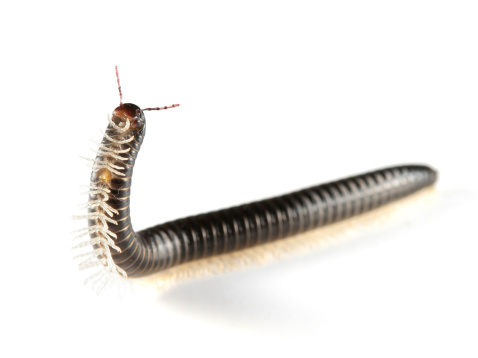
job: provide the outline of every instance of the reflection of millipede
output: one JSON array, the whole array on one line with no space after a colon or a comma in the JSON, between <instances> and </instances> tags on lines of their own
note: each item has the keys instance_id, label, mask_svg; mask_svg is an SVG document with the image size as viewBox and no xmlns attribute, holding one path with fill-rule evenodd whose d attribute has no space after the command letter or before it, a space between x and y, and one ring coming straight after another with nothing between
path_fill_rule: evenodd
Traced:
<instances>
[{"instance_id":1,"label":"reflection of millipede","mask_svg":"<svg viewBox=\"0 0 478 358\"><path fill-rule=\"evenodd\" d=\"M87 267L102 264L111 272L130 277L145 276L190 261L243 249L289 236L357 215L413 193L434 183L438 174L427 166L407 165L388 168L317 186L269 199L196 216L176 220L137 232L133 231L130 218L129 201L133 167L145 134L144 110L160 110L179 106L140 109L137 105L122 102L122 95L118 76L121 105L114 110L93 164L87 215L89 226L85 234L91 236L88 241L77 246L92 245L94 249L80 267Z\"/></svg>"}]
</instances>

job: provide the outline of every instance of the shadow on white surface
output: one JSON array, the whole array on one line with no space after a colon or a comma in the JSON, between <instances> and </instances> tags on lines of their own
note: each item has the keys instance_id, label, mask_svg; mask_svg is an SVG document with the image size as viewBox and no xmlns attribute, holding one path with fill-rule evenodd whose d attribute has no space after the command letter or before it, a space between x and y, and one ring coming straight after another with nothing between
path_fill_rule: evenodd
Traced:
<instances>
[{"instance_id":1,"label":"shadow on white surface","mask_svg":"<svg viewBox=\"0 0 478 358\"><path fill-rule=\"evenodd\" d=\"M223 324L250 329L269 330L273 332L289 331L292 327L298 336L314 334L327 317L326 297L335 293L322 291L320 285L324 280L333 279L333 272L321 272L331 258L341 261L346 260L357 251L372 250L390 240L397 239L399 246L410 252L410 245L420 245L419 239L423 234L433 236L441 224L460 219L467 210L466 206L473 203L473 194L462 190L438 192L432 189L362 216L316 230L311 233L241 252L184 265L143 280L135 280L138 284L159 290L157 304L193 317L217 321ZM348 296L344 302L354 299ZM430 246L430 256L434 251ZM360 292L360 282L356 288Z\"/></svg>"}]
</instances>

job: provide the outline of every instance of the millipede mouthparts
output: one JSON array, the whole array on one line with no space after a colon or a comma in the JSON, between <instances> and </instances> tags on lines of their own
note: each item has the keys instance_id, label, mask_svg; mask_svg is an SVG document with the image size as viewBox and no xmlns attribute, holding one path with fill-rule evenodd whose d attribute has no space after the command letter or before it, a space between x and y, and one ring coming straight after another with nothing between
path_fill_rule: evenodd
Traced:
<instances>
[{"instance_id":1,"label":"millipede mouthparts","mask_svg":"<svg viewBox=\"0 0 478 358\"><path fill-rule=\"evenodd\" d=\"M168 222L137 232L133 230L130 218L130 191L134 165L144 138L146 124L144 111L173 108L180 105L140 109L137 105L123 102L117 67L116 72L121 104L113 111L93 163L86 216L88 226L81 235L90 238L76 247L92 246L93 250L86 254L80 268L102 265L109 271L125 277L141 277L191 261L244 249L290 236L367 212L432 185L437 179L436 171L425 165L404 165L391 167L304 189L284 195L208 213L184 218Z\"/></svg>"}]
</instances>

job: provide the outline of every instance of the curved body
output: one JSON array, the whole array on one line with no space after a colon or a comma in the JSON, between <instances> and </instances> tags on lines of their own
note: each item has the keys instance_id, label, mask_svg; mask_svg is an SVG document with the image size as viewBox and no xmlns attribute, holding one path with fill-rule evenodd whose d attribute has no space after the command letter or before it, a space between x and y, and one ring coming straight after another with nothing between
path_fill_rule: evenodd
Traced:
<instances>
[{"instance_id":1,"label":"curved body","mask_svg":"<svg viewBox=\"0 0 478 358\"><path fill-rule=\"evenodd\" d=\"M96 158L91 180L89 215L90 239L101 262L111 269L129 277L140 277L190 261L243 249L290 236L363 213L413 193L434 183L437 177L436 171L426 166L416 165L396 166L367 173L297 191L289 194L205 214L179 219L136 232L132 228L129 209L129 198L134 164L145 134L144 114L138 111L139 107L131 104L124 104L116 109L107 129Z\"/></svg>"}]
</instances>

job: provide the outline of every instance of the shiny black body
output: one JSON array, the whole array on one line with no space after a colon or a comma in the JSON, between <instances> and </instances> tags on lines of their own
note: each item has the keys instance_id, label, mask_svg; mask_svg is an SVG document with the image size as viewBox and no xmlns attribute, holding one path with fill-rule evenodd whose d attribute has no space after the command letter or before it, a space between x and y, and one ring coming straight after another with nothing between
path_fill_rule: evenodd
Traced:
<instances>
[{"instance_id":1,"label":"shiny black body","mask_svg":"<svg viewBox=\"0 0 478 358\"><path fill-rule=\"evenodd\" d=\"M134 232L130 221L129 200L132 174L134 164L144 137L145 126L140 130L133 133L134 140L126 144L122 144L120 148L132 148L127 154L128 160L119 164L124 164L124 177L114 176L110 184L111 195L107 203L119 212L113 218L118 225L110 224L110 230L116 234L115 245L121 249L121 253L111 250L115 264L125 271L129 277L136 277L154 273L190 261L243 249L290 236L351 217L368 211L413 193L434 183L437 177L436 171L426 166L416 165L407 165L387 168L363 174L297 191L289 194L205 214L184 218L158 225L138 232ZM105 133L119 140L126 138L126 134L119 135L110 124ZM91 194L90 199L95 200L98 196ZM97 180L93 172L92 182ZM100 161L106 158L97 157ZM110 144L104 140L105 145Z\"/></svg>"}]
</instances>

